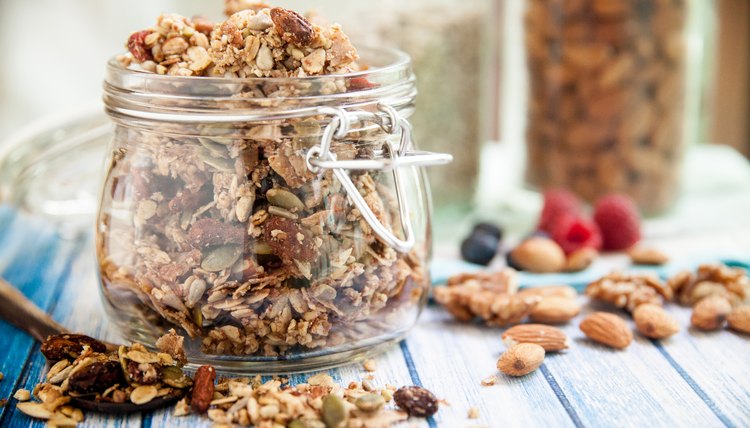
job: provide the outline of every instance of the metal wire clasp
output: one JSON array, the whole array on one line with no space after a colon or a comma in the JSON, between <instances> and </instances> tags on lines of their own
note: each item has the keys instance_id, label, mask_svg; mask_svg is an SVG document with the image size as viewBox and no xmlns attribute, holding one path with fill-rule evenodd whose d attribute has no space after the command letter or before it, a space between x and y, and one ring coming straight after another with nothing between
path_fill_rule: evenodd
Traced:
<instances>
[{"instance_id":1,"label":"metal wire clasp","mask_svg":"<svg viewBox=\"0 0 750 428\"><path fill-rule=\"evenodd\" d=\"M329 168L341 183L353 203L378 237L386 244L400 252L409 252L416 242L409 217L409 208L400 169L407 166L423 166L445 164L452 160L452 155L435 153L412 151L412 129L408 121L404 118L391 106L381 103L378 107L378 113L362 111L350 112L340 108L320 108L320 114L331 115L332 119L323 131L320 144L309 149L306 158L307 167L313 174ZM380 222L362 196L349 176L348 170L392 170L401 224L404 238L400 238ZM370 122L378 124L386 133L393 135L400 134L399 146L394 148L389 140L385 141L384 148L380 150L381 159L359 159L338 161L330 149L333 140L343 140L350 131L350 126L358 122Z\"/></svg>"}]
</instances>

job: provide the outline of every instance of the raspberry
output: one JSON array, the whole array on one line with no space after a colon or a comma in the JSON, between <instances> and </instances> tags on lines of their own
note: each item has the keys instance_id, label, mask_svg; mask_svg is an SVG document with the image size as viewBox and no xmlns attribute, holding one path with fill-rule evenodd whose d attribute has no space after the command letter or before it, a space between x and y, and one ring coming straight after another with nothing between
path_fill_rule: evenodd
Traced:
<instances>
[{"instance_id":1,"label":"raspberry","mask_svg":"<svg viewBox=\"0 0 750 428\"><path fill-rule=\"evenodd\" d=\"M633 201L629 197L621 195L610 195L602 198L596 204L594 215L594 220L599 227L602 233L604 250L615 251L629 248L639 241L641 237L640 226L640 217L637 209Z\"/></svg>"},{"instance_id":2,"label":"raspberry","mask_svg":"<svg viewBox=\"0 0 750 428\"><path fill-rule=\"evenodd\" d=\"M580 212L580 203L577 197L570 191L562 189L549 189L544 194L544 203L537 229L546 232L551 233L559 219L566 215L578 215Z\"/></svg>"},{"instance_id":3,"label":"raspberry","mask_svg":"<svg viewBox=\"0 0 750 428\"><path fill-rule=\"evenodd\" d=\"M601 248L602 242L601 232L596 224L592 221L579 215L572 215L568 214L561 217L556 221L552 234L553 239L564 251L567 255L582 248L592 248L598 250Z\"/></svg>"}]
</instances>

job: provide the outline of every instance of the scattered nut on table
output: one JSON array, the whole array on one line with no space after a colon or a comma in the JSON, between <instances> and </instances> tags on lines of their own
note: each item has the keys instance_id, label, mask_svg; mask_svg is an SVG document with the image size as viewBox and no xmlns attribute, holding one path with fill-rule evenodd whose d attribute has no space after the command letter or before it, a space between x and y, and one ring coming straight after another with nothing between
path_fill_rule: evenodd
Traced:
<instances>
[{"instance_id":1,"label":"scattered nut on table","mask_svg":"<svg viewBox=\"0 0 750 428\"><path fill-rule=\"evenodd\" d=\"M633 335L626 322L620 317L611 313L601 312L593 312L586 317L580 324L580 330L590 339L601 344L617 349L624 349L628 347L633 339Z\"/></svg>"},{"instance_id":2,"label":"scattered nut on table","mask_svg":"<svg viewBox=\"0 0 750 428\"><path fill-rule=\"evenodd\" d=\"M666 312L662 306L653 304L641 304L633 312L633 318L637 328L640 333L647 337L655 339L664 339L677 333L680 329L679 323L673 316Z\"/></svg>"},{"instance_id":3,"label":"scattered nut on table","mask_svg":"<svg viewBox=\"0 0 750 428\"><path fill-rule=\"evenodd\" d=\"M497 362L497 368L506 375L513 376L524 376L534 371L542 365L545 355L545 351L543 347L534 343L517 343L509 348L502 354Z\"/></svg>"}]
</instances>

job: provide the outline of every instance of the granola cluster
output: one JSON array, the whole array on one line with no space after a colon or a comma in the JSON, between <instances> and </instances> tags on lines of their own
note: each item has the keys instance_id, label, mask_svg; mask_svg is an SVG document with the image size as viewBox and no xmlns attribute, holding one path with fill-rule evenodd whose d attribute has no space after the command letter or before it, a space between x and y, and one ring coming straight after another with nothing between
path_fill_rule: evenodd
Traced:
<instances>
[{"instance_id":1,"label":"granola cluster","mask_svg":"<svg viewBox=\"0 0 750 428\"><path fill-rule=\"evenodd\" d=\"M42 345L41 350L50 365L44 381L34 387L33 396L40 401L30 401L30 394L24 390L17 390L18 409L28 416L47 420L49 426L74 426L84 420L84 415L80 407L89 408L80 401L112 405L121 404L143 405L157 399L175 402L192 386L192 379L182 371L180 363L170 354L161 352L150 352L143 345L121 346L115 350L110 350L105 344L87 336L75 334L61 334L49 337Z\"/></svg>"},{"instance_id":2,"label":"granola cluster","mask_svg":"<svg viewBox=\"0 0 750 428\"><path fill-rule=\"evenodd\" d=\"M489 325L505 326L518 323L527 316L540 301L541 297L537 295L522 293L517 293L518 284L517 272L511 269L506 269L498 272L484 272L460 274L450 278L445 286L435 288L433 292L434 299L458 320L464 322L479 318Z\"/></svg>"},{"instance_id":3,"label":"granola cluster","mask_svg":"<svg viewBox=\"0 0 750 428\"><path fill-rule=\"evenodd\" d=\"M663 300L672 301L674 296L672 289L653 275L645 274L631 274L619 272L613 272L589 284L584 293L594 300L602 301L627 310L631 312L641 304L650 304L663 305Z\"/></svg>"},{"instance_id":4,"label":"granola cluster","mask_svg":"<svg viewBox=\"0 0 750 428\"><path fill-rule=\"evenodd\" d=\"M176 14L166 14L159 17L154 27L133 33L126 42L129 53L120 57L120 62L125 66L134 66L141 70L161 74L184 76L246 77L297 77L348 72L357 68L357 54L349 39L337 24L324 27L313 23L294 11L262 4L239 1L227 3L227 12L232 12L226 21L215 24L202 17L187 18Z\"/></svg>"},{"instance_id":5,"label":"granola cluster","mask_svg":"<svg viewBox=\"0 0 750 428\"><path fill-rule=\"evenodd\" d=\"M734 306L750 303L750 278L745 270L741 268L734 268L721 264L705 264L698 267L695 273L688 271L680 272L669 279L668 284L674 291L680 303L687 306L693 306L701 300L710 296L719 296L725 298Z\"/></svg>"}]
</instances>

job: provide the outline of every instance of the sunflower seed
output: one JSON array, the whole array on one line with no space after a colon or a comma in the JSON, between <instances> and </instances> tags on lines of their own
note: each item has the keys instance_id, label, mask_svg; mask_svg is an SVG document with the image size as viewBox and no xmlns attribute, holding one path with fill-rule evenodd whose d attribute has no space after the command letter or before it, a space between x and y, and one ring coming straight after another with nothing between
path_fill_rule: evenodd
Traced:
<instances>
[{"instance_id":1,"label":"sunflower seed","mask_svg":"<svg viewBox=\"0 0 750 428\"><path fill-rule=\"evenodd\" d=\"M130 395L130 401L134 404L139 405L148 403L156 397L158 393L158 391L156 387L152 385L147 385L145 386L139 386L134 389Z\"/></svg>"}]
</instances>

